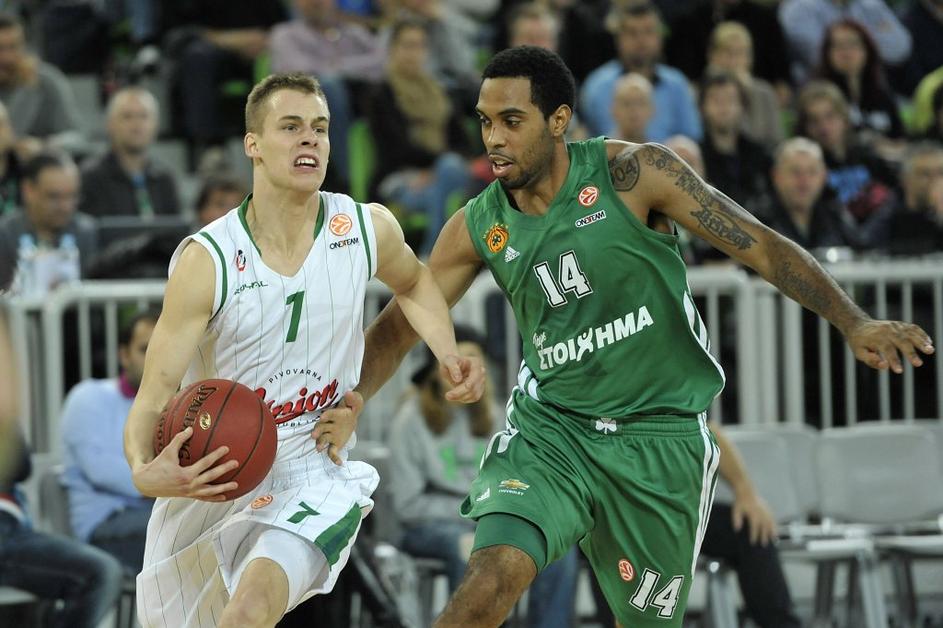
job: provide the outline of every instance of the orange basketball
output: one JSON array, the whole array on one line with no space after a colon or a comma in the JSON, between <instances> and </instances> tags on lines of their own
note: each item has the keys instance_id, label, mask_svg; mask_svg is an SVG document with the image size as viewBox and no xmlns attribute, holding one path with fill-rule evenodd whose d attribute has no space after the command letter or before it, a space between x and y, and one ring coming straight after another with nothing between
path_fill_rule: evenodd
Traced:
<instances>
[{"instance_id":1,"label":"orange basketball","mask_svg":"<svg viewBox=\"0 0 943 628\"><path fill-rule=\"evenodd\" d=\"M239 485L235 491L225 494L229 500L242 496L256 488L270 470L275 457L277 441L275 422L270 411L255 392L240 383L222 379L209 379L193 383L182 390L167 403L159 418L154 437L154 454L159 454L173 437L187 427L193 427L193 435L182 445L179 456L181 466L187 466L221 446L229 446L229 452L218 464L234 459L238 461L240 466L213 482L220 485L235 480Z\"/></svg>"}]
</instances>

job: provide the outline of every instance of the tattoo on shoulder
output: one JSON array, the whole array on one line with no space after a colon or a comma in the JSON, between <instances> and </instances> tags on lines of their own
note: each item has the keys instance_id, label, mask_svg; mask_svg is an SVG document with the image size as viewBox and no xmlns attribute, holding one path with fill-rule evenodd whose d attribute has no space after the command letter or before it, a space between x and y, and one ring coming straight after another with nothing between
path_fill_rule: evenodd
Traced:
<instances>
[{"instance_id":1,"label":"tattoo on shoulder","mask_svg":"<svg viewBox=\"0 0 943 628\"><path fill-rule=\"evenodd\" d=\"M628 147L608 161L609 169L614 188L618 191L629 191L633 189L638 181L639 175L639 163L635 147Z\"/></svg>"},{"instance_id":2,"label":"tattoo on shoulder","mask_svg":"<svg viewBox=\"0 0 943 628\"><path fill-rule=\"evenodd\" d=\"M696 175L692 169L665 147L655 144L645 144L643 154L643 162L646 166L662 172L674 181L674 185L695 201L697 207L690 212L704 231L711 234L723 242L740 250L749 249L757 240L740 225L743 210L730 198L706 184Z\"/></svg>"}]
</instances>

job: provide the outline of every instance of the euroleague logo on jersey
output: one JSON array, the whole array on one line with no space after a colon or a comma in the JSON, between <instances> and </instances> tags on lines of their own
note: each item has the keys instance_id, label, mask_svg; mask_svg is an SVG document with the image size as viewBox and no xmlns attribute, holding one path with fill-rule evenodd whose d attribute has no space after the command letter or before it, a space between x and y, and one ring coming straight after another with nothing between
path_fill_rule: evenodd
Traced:
<instances>
[{"instance_id":1,"label":"euroleague logo on jersey","mask_svg":"<svg viewBox=\"0 0 943 628\"><path fill-rule=\"evenodd\" d=\"M236 254L234 262L236 267L239 272L243 272L246 267L246 256L242 250L238 250Z\"/></svg>"},{"instance_id":2,"label":"euroleague logo on jersey","mask_svg":"<svg viewBox=\"0 0 943 628\"><path fill-rule=\"evenodd\" d=\"M623 558L618 563L618 567L620 576L624 581L628 582L634 579L635 574L635 570L633 566L627 559Z\"/></svg>"},{"instance_id":3,"label":"euroleague logo on jersey","mask_svg":"<svg viewBox=\"0 0 943 628\"><path fill-rule=\"evenodd\" d=\"M595 204L598 199L599 191L597 187L593 186L585 186L580 192L578 196L578 200L581 205L585 207L590 207Z\"/></svg>"},{"instance_id":4,"label":"euroleague logo on jersey","mask_svg":"<svg viewBox=\"0 0 943 628\"><path fill-rule=\"evenodd\" d=\"M330 232L336 236L343 236L347 234L352 227L352 220L347 214L339 213L334 216L330 219L329 226Z\"/></svg>"}]
</instances>

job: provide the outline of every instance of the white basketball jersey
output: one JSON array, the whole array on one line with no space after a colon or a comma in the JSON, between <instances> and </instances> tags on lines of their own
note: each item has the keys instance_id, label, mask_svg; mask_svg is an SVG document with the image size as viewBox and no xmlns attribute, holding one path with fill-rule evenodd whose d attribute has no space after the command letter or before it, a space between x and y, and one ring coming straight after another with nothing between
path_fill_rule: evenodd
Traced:
<instances>
[{"instance_id":1,"label":"white basketball jersey","mask_svg":"<svg viewBox=\"0 0 943 628\"><path fill-rule=\"evenodd\" d=\"M358 384L364 348L363 311L366 284L376 271L377 256L376 241L370 210L345 195L322 191L313 247L298 272L289 278L267 268L248 228L246 213L250 196L239 206L183 241L172 256L170 272L190 239L206 248L214 262L216 273L213 315L182 385L205 378L223 378L237 381L255 390L274 414L279 436L277 460L299 457L314 444L308 437L322 409L331 407Z\"/></svg>"}]
</instances>

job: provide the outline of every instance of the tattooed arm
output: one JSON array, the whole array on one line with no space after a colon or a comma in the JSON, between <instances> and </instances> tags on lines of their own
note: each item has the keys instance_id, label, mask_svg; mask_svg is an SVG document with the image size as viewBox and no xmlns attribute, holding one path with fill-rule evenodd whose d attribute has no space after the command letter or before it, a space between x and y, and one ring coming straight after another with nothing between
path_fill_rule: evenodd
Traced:
<instances>
[{"instance_id":1,"label":"tattooed arm","mask_svg":"<svg viewBox=\"0 0 943 628\"><path fill-rule=\"evenodd\" d=\"M929 355L933 350L929 336L917 326L895 321L875 321L856 305L809 253L795 243L767 227L723 193L709 185L669 149L657 144L632 144L609 140L607 144L610 174L615 188L627 206L657 212L675 221L732 257L752 268L784 294L830 321L847 339L857 358L875 368L902 371L898 350L915 366L923 364L914 347Z\"/></svg>"}]
</instances>

